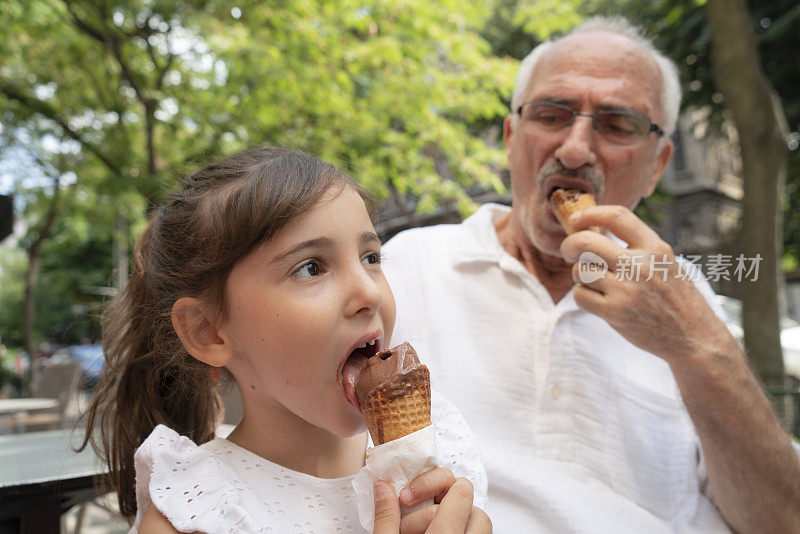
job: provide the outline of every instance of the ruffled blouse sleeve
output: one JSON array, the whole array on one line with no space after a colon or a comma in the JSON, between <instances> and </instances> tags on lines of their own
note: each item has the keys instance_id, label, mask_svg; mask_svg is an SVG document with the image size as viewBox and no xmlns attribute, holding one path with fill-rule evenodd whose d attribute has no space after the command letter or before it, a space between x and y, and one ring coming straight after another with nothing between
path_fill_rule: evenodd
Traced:
<instances>
[{"instance_id":1,"label":"ruffled blouse sleeve","mask_svg":"<svg viewBox=\"0 0 800 534\"><path fill-rule=\"evenodd\" d=\"M241 504L241 494L244 490L239 482L231 478L227 470L211 452L199 447L190 440L163 425L158 425L135 453L137 516L129 534L138 532L143 517L152 504L181 532L205 532L224 533L263 532L255 520Z\"/></svg>"}]
</instances>

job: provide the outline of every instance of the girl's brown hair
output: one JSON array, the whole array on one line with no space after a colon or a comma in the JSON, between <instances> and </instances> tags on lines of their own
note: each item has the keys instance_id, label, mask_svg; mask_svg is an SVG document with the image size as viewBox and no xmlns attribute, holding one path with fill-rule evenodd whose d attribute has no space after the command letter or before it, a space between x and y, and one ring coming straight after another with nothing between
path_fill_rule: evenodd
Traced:
<instances>
[{"instance_id":1,"label":"girl's brown hair","mask_svg":"<svg viewBox=\"0 0 800 534\"><path fill-rule=\"evenodd\" d=\"M331 165L297 151L273 147L248 150L205 167L184 181L179 191L169 196L167 203L153 212L147 227L136 246L130 279L125 287L110 304L103 316L104 375L87 411L87 427L81 449L90 443L109 468L108 483L117 491L121 515L131 520L136 514L134 452L158 424L164 424L198 444L211 440L222 412L208 365L187 354L172 326L171 317L172 306L181 296L200 299L219 322L227 318L223 289L232 267L261 243L269 240L292 219L312 208L329 189L349 186L366 198L364 191L347 175Z\"/></svg>"}]
</instances>

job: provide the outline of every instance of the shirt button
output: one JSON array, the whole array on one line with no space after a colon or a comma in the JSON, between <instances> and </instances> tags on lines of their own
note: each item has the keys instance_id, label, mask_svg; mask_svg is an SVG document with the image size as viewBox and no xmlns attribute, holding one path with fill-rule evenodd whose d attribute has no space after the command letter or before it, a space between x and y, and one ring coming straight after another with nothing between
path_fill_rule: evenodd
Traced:
<instances>
[{"instance_id":1,"label":"shirt button","mask_svg":"<svg viewBox=\"0 0 800 534\"><path fill-rule=\"evenodd\" d=\"M559 399L562 393L562 389L558 386L554 386L551 391L551 397L554 401Z\"/></svg>"}]
</instances>

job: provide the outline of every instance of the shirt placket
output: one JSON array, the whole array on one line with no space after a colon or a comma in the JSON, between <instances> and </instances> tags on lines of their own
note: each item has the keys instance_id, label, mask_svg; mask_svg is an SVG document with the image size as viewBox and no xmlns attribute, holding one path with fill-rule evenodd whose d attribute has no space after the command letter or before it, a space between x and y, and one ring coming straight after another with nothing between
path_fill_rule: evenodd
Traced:
<instances>
[{"instance_id":1,"label":"shirt placket","mask_svg":"<svg viewBox=\"0 0 800 534\"><path fill-rule=\"evenodd\" d=\"M558 339L558 326L565 312L565 308L554 304L550 295L541 283L515 259L505 254L498 263L502 269L519 277L529 292L532 300L538 301L538 312L530 317L530 367L526 369L533 383L526 389L529 393L527 400L531 444L534 450L545 455L571 456L571 440L567 439L570 431L569 412L571 381L569 375L569 361L562 361L569 355L563 339Z\"/></svg>"}]
</instances>

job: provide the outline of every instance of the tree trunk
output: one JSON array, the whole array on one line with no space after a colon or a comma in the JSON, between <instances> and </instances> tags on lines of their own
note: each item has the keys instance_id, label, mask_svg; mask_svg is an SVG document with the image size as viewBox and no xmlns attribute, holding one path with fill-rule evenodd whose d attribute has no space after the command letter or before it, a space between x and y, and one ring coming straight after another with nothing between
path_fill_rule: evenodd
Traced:
<instances>
[{"instance_id":1,"label":"tree trunk","mask_svg":"<svg viewBox=\"0 0 800 534\"><path fill-rule=\"evenodd\" d=\"M757 277L753 276L739 282L739 294L743 302L743 324L746 350L755 370L768 389L778 389L784 386L784 369L780 342L778 292L782 274L780 270L782 221L779 201L785 178L785 163L787 151L785 117L779 100L763 71L755 41L752 18L743 0L708 0L706 6L712 38L712 62L716 86L723 95L738 132L743 168L744 187L742 224L740 232L740 252L746 259L761 258Z\"/></svg>"},{"instance_id":2,"label":"tree trunk","mask_svg":"<svg viewBox=\"0 0 800 534\"><path fill-rule=\"evenodd\" d=\"M27 251L28 261L28 270L26 277L23 306L23 335L24 349L29 356L30 360L26 382L28 391L33 378L34 361L38 353L34 345L34 335L36 311L35 300L36 289L39 277L40 254L43 243L49 236L58 212L58 204L60 192L60 180L57 176L53 181L53 196L44 222L38 236Z\"/></svg>"},{"instance_id":3,"label":"tree trunk","mask_svg":"<svg viewBox=\"0 0 800 534\"><path fill-rule=\"evenodd\" d=\"M28 263L28 269L26 274L23 307L23 339L24 349L31 359L31 365L36 355L34 345L34 326L36 310L35 305L35 289L38 282L39 270L39 258L38 249L34 250L33 247L27 251ZM33 366L29 366L29 374L28 376L29 382L31 377L30 373Z\"/></svg>"}]
</instances>

